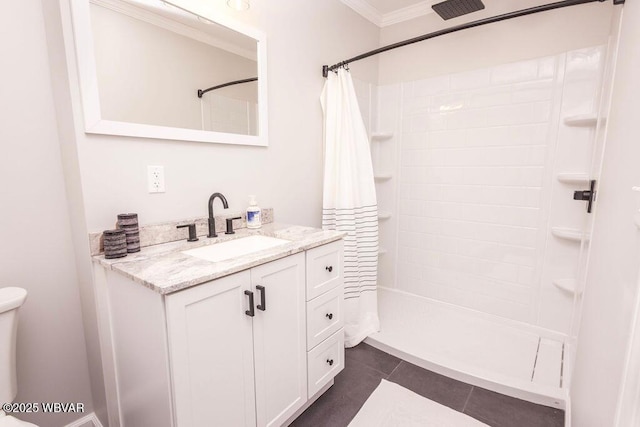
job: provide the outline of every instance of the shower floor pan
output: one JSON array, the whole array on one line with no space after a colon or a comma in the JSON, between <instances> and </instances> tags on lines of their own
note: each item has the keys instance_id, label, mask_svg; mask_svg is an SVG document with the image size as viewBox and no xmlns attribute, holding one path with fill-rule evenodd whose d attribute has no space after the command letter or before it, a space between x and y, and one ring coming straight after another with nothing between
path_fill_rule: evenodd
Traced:
<instances>
[{"instance_id":1,"label":"shower floor pan","mask_svg":"<svg viewBox=\"0 0 640 427\"><path fill-rule=\"evenodd\" d=\"M568 352L561 336L549 331L539 330L531 326L396 290L379 288L378 301L381 331L368 337L366 343L421 367L470 384L534 403L567 410L568 390L563 382L563 356Z\"/></svg>"}]
</instances>

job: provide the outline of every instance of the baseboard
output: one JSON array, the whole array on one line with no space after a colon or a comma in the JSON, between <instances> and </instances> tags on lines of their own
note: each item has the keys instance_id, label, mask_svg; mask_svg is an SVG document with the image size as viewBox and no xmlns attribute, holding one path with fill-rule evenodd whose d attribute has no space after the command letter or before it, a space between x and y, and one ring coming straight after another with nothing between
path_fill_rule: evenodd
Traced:
<instances>
[{"instance_id":1,"label":"baseboard","mask_svg":"<svg viewBox=\"0 0 640 427\"><path fill-rule=\"evenodd\" d=\"M101 423L93 412L71 423L66 425L65 427L103 427Z\"/></svg>"},{"instance_id":2,"label":"baseboard","mask_svg":"<svg viewBox=\"0 0 640 427\"><path fill-rule=\"evenodd\" d=\"M331 381L324 386L314 395L300 408L282 425L285 426L290 426L293 422L299 416L307 409L323 394L333 385L335 380L331 378Z\"/></svg>"}]
</instances>

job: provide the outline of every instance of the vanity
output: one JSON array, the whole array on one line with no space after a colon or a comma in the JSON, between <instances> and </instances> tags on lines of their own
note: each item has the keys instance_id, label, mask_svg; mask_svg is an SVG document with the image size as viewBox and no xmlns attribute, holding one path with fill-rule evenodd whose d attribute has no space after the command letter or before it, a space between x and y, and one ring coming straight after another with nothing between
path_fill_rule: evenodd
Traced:
<instances>
[{"instance_id":1,"label":"vanity","mask_svg":"<svg viewBox=\"0 0 640 427\"><path fill-rule=\"evenodd\" d=\"M287 425L333 384L333 378L344 368L343 299L343 233L304 227L268 224L259 230L238 229L233 237L201 238L196 242L179 241L150 246L121 259L110 260L101 255L94 257L96 284L107 298L120 422L120 426L274 426Z\"/></svg>"}]
</instances>

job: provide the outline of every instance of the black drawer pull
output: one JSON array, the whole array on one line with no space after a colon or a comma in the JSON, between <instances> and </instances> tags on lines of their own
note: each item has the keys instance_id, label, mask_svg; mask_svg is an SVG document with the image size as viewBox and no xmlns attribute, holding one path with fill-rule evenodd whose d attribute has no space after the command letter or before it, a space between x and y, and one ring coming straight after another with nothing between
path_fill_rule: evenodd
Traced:
<instances>
[{"instance_id":1,"label":"black drawer pull","mask_svg":"<svg viewBox=\"0 0 640 427\"><path fill-rule=\"evenodd\" d=\"M261 302L257 306L258 310L265 311L266 309L266 291L264 286L258 285L257 284L256 289L260 291L261 298Z\"/></svg>"},{"instance_id":2,"label":"black drawer pull","mask_svg":"<svg viewBox=\"0 0 640 427\"><path fill-rule=\"evenodd\" d=\"M327 313L326 316L329 320L332 320L333 316L333 314L331 313Z\"/></svg>"},{"instance_id":3,"label":"black drawer pull","mask_svg":"<svg viewBox=\"0 0 640 427\"><path fill-rule=\"evenodd\" d=\"M332 272L333 268L332 266L328 266L324 268L329 272Z\"/></svg>"},{"instance_id":4,"label":"black drawer pull","mask_svg":"<svg viewBox=\"0 0 640 427\"><path fill-rule=\"evenodd\" d=\"M251 317L255 317L254 304L254 295L252 291L244 290L244 294L249 296L249 310L245 310L245 314Z\"/></svg>"},{"instance_id":5,"label":"black drawer pull","mask_svg":"<svg viewBox=\"0 0 640 427\"><path fill-rule=\"evenodd\" d=\"M327 364L328 362L329 366L332 366L334 362L334 360L332 359L327 359Z\"/></svg>"}]
</instances>

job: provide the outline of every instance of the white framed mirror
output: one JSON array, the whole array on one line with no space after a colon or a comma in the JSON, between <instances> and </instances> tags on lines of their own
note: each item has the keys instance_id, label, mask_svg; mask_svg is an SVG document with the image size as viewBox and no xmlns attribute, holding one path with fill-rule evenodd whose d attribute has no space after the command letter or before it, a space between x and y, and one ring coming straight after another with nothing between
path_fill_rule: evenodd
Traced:
<instances>
[{"instance_id":1,"label":"white framed mirror","mask_svg":"<svg viewBox=\"0 0 640 427\"><path fill-rule=\"evenodd\" d=\"M189 12L161 0L70 0L79 82L84 114L85 132L90 133L150 138L263 146L267 146L267 107L266 38L262 32L241 25L227 18L212 20Z\"/></svg>"}]
</instances>

